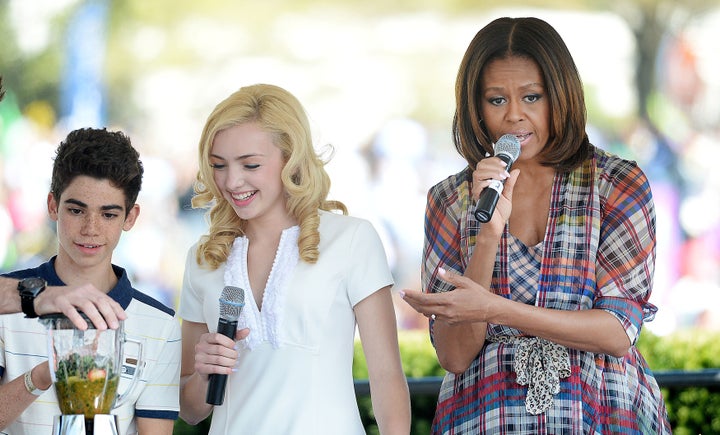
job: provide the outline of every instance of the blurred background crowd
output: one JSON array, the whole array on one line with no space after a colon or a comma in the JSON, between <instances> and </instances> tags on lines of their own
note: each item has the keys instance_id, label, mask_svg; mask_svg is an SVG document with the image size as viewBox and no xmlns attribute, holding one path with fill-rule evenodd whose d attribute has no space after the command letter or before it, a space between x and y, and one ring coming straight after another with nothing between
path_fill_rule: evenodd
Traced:
<instances>
[{"instance_id":1,"label":"blurred background crowd","mask_svg":"<svg viewBox=\"0 0 720 435\"><path fill-rule=\"evenodd\" d=\"M88 126L124 130L139 150L146 169L138 224L122 238L113 261L129 270L137 287L176 308L187 249L205 230L204 211L189 208L197 165L196 148L202 125L215 104L241 86L261 82L277 84L293 92L304 103L313 124L317 148L327 159L332 182L331 197L345 201L351 214L372 220L380 233L399 288L419 288L426 189L465 166L452 145L450 128L453 112L455 75L465 47L480 28L497 16L538 16L553 24L567 42L585 83L591 142L639 163L651 181L657 212L658 247L653 302L661 308L655 320L646 327L661 335L686 327L720 328L720 171L716 168L720 159L720 2L695 0L561 1L533 1L405 0L271 0L267 1L203 0L0 0L0 70L7 95L0 105L0 269L4 271L35 265L54 253L54 229L47 217L46 202L54 148L71 129ZM427 323L396 300L401 328L425 327Z\"/></svg>"}]
</instances>

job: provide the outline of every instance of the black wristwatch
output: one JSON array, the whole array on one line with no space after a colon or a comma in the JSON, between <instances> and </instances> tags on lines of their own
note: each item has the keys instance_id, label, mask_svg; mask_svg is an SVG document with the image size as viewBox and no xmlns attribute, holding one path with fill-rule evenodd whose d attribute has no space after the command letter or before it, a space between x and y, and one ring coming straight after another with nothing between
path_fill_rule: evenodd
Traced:
<instances>
[{"instance_id":1,"label":"black wristwatch","mask_svg":"<svg viewBox=\"0 0 720 435\"><path fill-rule=\"evenodd\" d=\"M34 302L36 297L45 290L47 284L44 279L36 277L31 277L20 280L18 284L18 290L20 294L22 311L26 316L28 318L36 318L38 316L34 308Z\"/></svg>"}]
</instances>

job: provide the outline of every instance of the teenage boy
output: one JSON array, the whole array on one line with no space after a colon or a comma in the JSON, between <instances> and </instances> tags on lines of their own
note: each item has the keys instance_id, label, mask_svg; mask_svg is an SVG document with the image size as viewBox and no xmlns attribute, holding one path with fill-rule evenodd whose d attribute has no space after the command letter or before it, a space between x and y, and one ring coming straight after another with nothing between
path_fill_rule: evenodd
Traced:
<instances>
[{"instance_id":1,"label":"teenage boy","mask_svg":"<svg viewBox=\"0 0 720 435\"><path fill-rule=\"evenodd\" d=\"M22 300L18 288L18 280L1 277L0 282L0 314L17 313L22 310L22 302L26 305L27 310L33 309L39 314L62 312L81 329L87 328L87 324L77 312L79 308L86 314L97 328L102 329L108 327L117 328L118 324L117 319L125 320L125 314L121 307L104 293L100 292L89 284L73 287L48 287L34 294L26 294ZM2 76L0 76L0 102L5 94L2 83Z\"/></svg>"},{"instance_id":2,"label":"teenage boy","mask_svg":"<svg viewBox=\"0 0 720 435\"><path fill-rule=\"evenodd\" d=\"M179 324L171 309L133 288L124 269L111 263L112 255L123 231L129 231L136 222L140 209L136 201L141 186L143 167L137 152L123 133L97 129L80 129L70 133L57 150L47 202L48 214L57 225L58 254L38 267L9 273L10 277L20 279L19 289L22 295L31 294L46 286L66 286L75 287L89 284L104 292L121 306L126 314L125 331L128 336L141 338L143 342L141 377L126 404L112 411L118 418L119 434L171 434L179 410L178 391L181 348ZM48 365L45 327L34 318L33 304L25 304L26 313L0 316L0 430L13 434L51 434L54 417L60 413ZM122 360L125 371L139 369L131 364L138 356L133 354L135 346L126 346ZM122 375L118 390L121 394L131 382Z\"/></svg>"}]
</instances>

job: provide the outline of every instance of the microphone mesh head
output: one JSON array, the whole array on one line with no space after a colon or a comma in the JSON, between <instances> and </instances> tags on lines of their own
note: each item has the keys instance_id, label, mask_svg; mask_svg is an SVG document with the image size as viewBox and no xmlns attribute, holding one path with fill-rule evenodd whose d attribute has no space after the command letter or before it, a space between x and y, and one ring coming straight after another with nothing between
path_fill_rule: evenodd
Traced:
<instances>
[{"instance_id":1,"label":"microphone mesh head","mask_svg":"<svg viewBox=\"0 0 720 435\"><path fill-rule=\"evenodd\" d=\"M220 317L226 320L235 321L239 318L240 314L245 303L244 300L244 291L240 288L232 286L225 286L223 289L219 299L220 305Z\"/></svg>"},{"instance_id":2,"label":"microphone mesh head","mask_svg":"<svg viewBox=\"0 0 720 435\"><path fill-rule=\"evenodd\" d=\"M501 153L505 154L511 157L513 163L519 157L521 148L520 143L516 136L511 134L505 134L495 143L493 149L496 156Z\"/></svg>"}]
</instances>

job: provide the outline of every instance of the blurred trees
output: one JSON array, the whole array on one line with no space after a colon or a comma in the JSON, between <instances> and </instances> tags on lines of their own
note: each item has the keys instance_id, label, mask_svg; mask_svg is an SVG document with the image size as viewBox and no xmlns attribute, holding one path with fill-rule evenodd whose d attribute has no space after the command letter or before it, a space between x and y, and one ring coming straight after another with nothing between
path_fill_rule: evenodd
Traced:
<instances>
[{"instance_id":1,"label":"blurred trees","mask_svg":"<svg viewBox=\"0 0 720 435\"><path fill-rule=\"evenodd\" d=\"M656 63L663 38L667 36L677 36L692 18L699 16L720 5L717 0L687 0L680 2L669 0L645 0L625 1L619 2L590 0L577 3L586 4L594 9L604 7L616 13L625 20L632 31L636 42L636 55L635 84L637 92L638 110L638 117L643 120L650 121L648 106L650 98L657 86ZM602 39L602 34L597 36Z\"/></svg>"},{"instance_id":2,"label":"blurred trees","mask_svg":"<svg viewBox=\"0 0 720 435\"><path fill-rule=\"evenodd\" d=\"M428 10L460 16L473 12L485 12L496 8L533 7L613 12L624 19L633 33L636 43L635 83L638 103L637 114L640 119L648 119L648 101L656 86L655 65L663 38L678 34L690 20L720 5L717 0L639 0L618 2L606 0L556 0L532 1L498 0L478 2L473 0L400 0L393 2L378 0L346 0L341 3L331 0L276 0L263 2L211 0L200 2L189 0L128 0L122 1L86 0L57 2L50 0L8 0L0 2L0 70L6 78L6 85L19 98L21 107L33 100L44 100L59 108L59 82L64 66L65 31L70 17L83 2L108 3L109 15L108 51L106 65L108 88L113 99L123 99L122 110L130 112L116 115L132 117L132 107L123 97L132 86L134 75L159 63L185 65L197 62L196 48L178 41L162 41L163 49L150 58L139 57L127 40L137 36L137 32L154 33L157 41L174 35L165 31L181 24L184 18L194 16L205 20L234 21L255 38L250 46L258 52L273 50L272 41L263 39L261 29L269 27L280 12L326 9L344 9L360 16L375 16L405 12ZM43 38L37 33L48 33L44 43L35 41ZM18 23L18 17L29 17L30 22ZM226 42L218 35L218 45ZM603 34L591 35L602 40Z\"/></svg>"}]
</instances>

